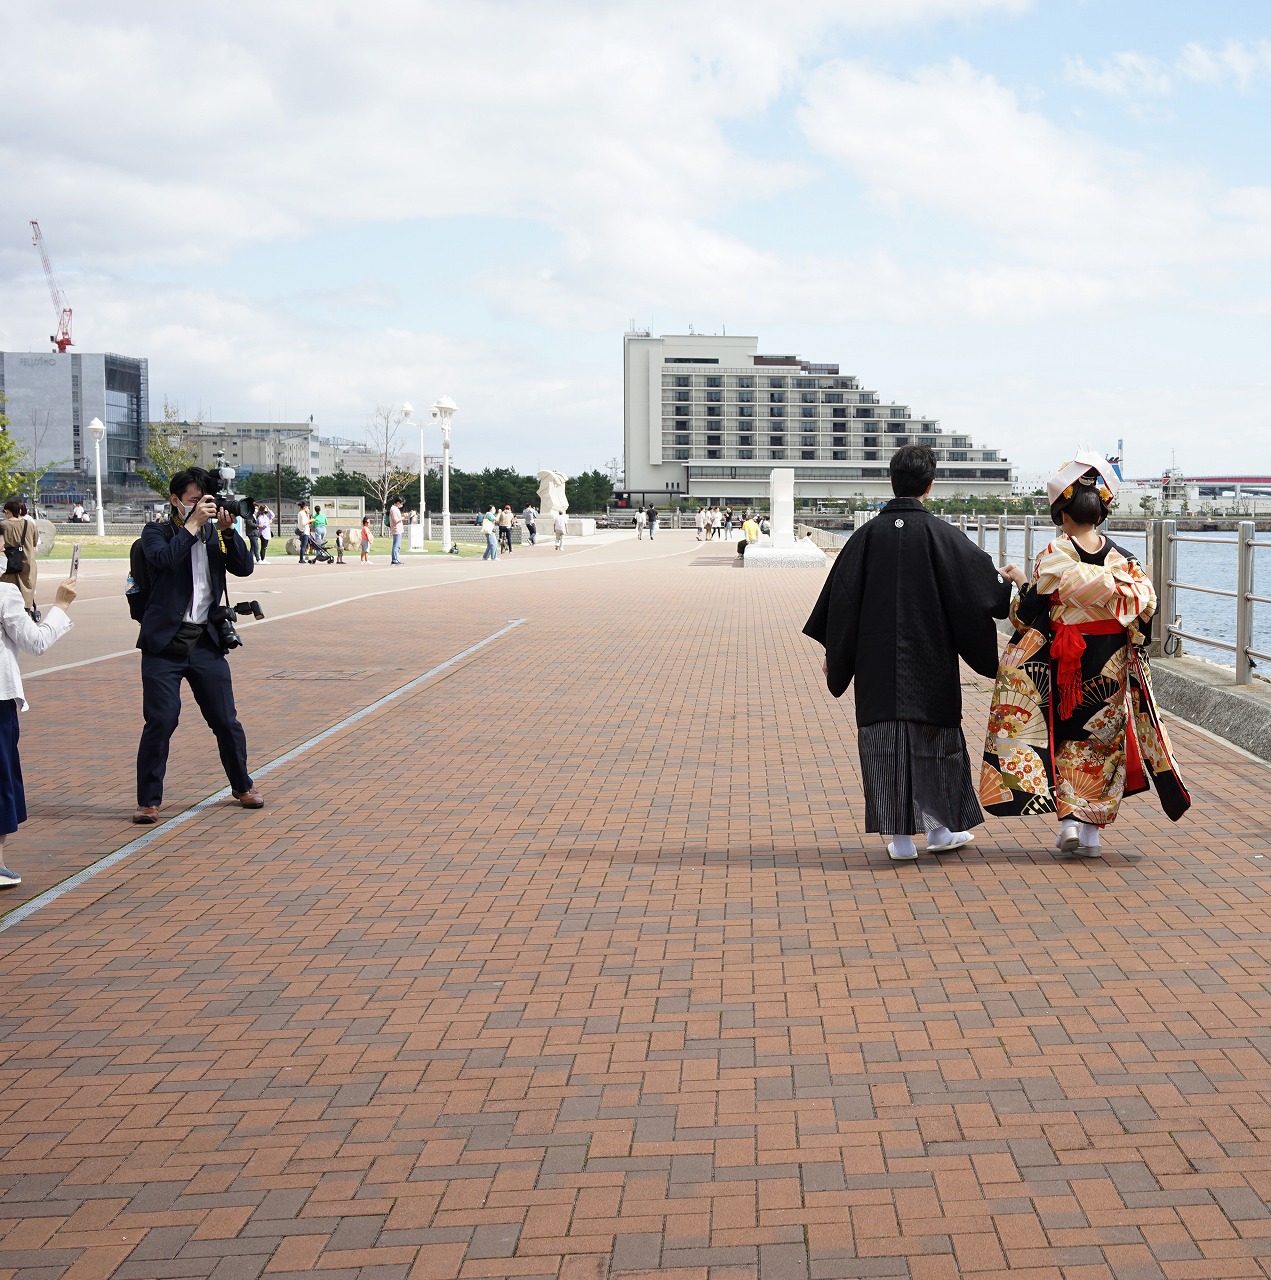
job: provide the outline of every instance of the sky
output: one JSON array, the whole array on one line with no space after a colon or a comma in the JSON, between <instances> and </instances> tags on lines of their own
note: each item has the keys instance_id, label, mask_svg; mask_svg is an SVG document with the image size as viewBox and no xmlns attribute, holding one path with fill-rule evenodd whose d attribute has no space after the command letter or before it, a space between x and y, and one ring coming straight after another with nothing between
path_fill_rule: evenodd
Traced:
<instances>
[{"instance_id":1,"label":"sky","mask_svg":"<svg viewBox=\"0 0 1271 1280\"><path fill-rule=\"evenodd\" d=\"M837 363L869 388L1005 454L1024 473L1050 472L1079 446L1110 450L1123 438L1128 475L1271 471L1271 5L1259 0L802 0L783 7L755 0L387 0L5 5L0 32L0 350L46 350L55 317L28 222L38 218L74 318L75 349L148 356L153 418L165 400L212 421L316 421L324 434L361 439L378 405L455 398L455 465L586 471L622 454L622 334L631 324L657 332L757 334L761 351Z\"/></svg>"}]
</instances>

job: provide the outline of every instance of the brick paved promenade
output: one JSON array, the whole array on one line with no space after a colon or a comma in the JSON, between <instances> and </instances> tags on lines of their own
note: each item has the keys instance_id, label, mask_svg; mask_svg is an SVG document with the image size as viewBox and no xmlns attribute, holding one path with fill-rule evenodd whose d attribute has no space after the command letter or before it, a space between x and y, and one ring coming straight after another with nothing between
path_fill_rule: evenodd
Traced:
<instances>
[{"instance_id":1,"label":"brick paved promenade","mask_svg":"<svg viewBox=\"0 0 1271 1280\"><path fill-rule=\"evenodd\" d=\"M1056 861L1044 849L1048 825L994 821L967 852L895 867L863 832L851 711L823 693L817 648L797 633L822 576L736 570L728 548L670 535L521 551L497 565L432 561L390 571L270 565L252 581L271 616L232 660L254 765L302 749L259 779L269 807L253 814L216 802L0 934L0 1280L508 1277L844 1278L1271 1276L1271 855L1268 768L1175 724L1197 808L1173 828L1148 796L1129 802L1100 863ZM92 569L72 634L34 667L89 662L31 679L22 742L33 816L10 846L29 883L0 899L5 910L141 834L127 823L140 702L135 656L89 661L131 644L115 570ZM187 705L164 814L179 814L223 784L205 729ZM310 739L519 620L510 630L320 742ZM987 690L968 686L968 736L978 738Z\"/></svg>"}]
</instances>

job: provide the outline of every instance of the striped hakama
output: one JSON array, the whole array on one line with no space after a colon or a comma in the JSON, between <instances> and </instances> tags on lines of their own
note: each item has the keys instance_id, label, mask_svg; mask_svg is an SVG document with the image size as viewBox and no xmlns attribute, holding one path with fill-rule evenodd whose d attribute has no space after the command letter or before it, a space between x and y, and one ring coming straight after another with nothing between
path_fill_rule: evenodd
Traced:
<instances>
[{"instance_id":1,"label":"striped hakama","mask_svg":"<svg viewBox=\"0 0 1271 1280\"><path fill-rule=\"evenodd\" d=\"M972 782L966 743L961 728L893 720L858 727L858 738L865 806L865 831L871 832L915 835L943 826L957 832L984 822Z\"/></svg>"}]
</instances>

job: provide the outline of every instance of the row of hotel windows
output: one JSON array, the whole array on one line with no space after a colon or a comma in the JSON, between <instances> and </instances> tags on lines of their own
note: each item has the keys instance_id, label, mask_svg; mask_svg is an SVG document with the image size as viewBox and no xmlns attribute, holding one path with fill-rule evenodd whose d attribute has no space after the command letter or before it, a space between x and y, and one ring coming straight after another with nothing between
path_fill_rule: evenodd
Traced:
<instances>
[{"instance_id":1,"label":"row of hotel windows","mask_svg":"<svg viewBox=\"0 0 1271 1280\"><path fill-rule=\"evenodd\" d=\"M834 419L852 419L866 421L883 421L888 420L875 410L856 409L855 414L845 407L834 407L828 415L822 415L816 406L801 406L799 416L806 419L814 419L824 416ZM748 404L729 405L730 411L741 417L755 417L755 406ZM786 405L769 405L766 415L771 418L783 418L787 416ZM723 416L723 404L706 404L704 416L715 418ZM690 406L677 404L674 408L674 416L678 418L690 417ZM939 434L940 430L931 420L918 420L917 427ZM892 431L905 430L900 424L887 427Z\"/></svg>"},{"instance_id":2,"label":"row of hotel windows","mask_svg":"<svg viewBox=\"0 0 1271 1280\"><path fill-rule=\"evenodd\" d=\"M762 454L757 454L756 449L748 446L726 451L721 447L710 446L694 451L689 448L679 447L668 451L668 456L674 461L689 461L693 456L711 459L721 459L727 456L745 460L761 456L774 460L786 459L786 448L777 445L773 444ZM798 456L803 460L814 460L828 458L837 461L849 460L849 451L845 448L836 448L829 450L808 447L799 449ZM877 450L866 449L850 451L866 461L878 461L883 460ZM969 460L963 453L950 453L942 460L950 462L965 462ZM990 462L995 459L983 459Z\"/></svg>"},{"instance_id":3,"label":"row of hotel windows","mask_svg":"<svg viewBox=\"0 0 1271 1280\"><path fill-rule=\"evenodd\" d=\"M896 450L907 444L922 444L942 452L952 448L954 457L965 457L971 441L954 436L938 439L933 435L893 435L889 432L885 447ZM849 434L865 449L879 449L879 435L851 433L843 426L835 426L832 431L824 430L816 431L808 424L800 424L803 442L810 445L817 443L817 435L832 435L833 443L845 448ZM708 422L705 426L705 436L708 444L718 443L725 429L729 435L737 435L737 444L754 444L754 422ZM668 424L662 435L675 435L675 444L691 444L691 433L703 435L703 423L676 422L674 431ZM771 424L771 429L785 431L784 424ZM768 439L777 442L778 436L769 434Z\"/></svg>"},{"instance_id":4,"label":"row of hotel windows","mask_svg":"<svg viewBox=\"0 0 1271 1280\"><path fill-rule=\"evenodd\" d=\"M818 389L845 390L860 390L858 381L851 378L799 378L789 379L783 376L770 376L757 379L753 376L730 376L726 379L721 375L698 375L696 381L688 375L675 375L669 380L675 387L688 387L694 385L704 385L708 387L722 387L726 385L732 387L753 388L757 385L773 389L785 388L792 383L795 389L814 390Z\"/></svg>"},{"instance_id":5,"label":"row of hotel windows","mask_svg":"<svg viewBox=\"0 0 1271 1280\"><path fill-rule=\"evenodd\" d=\"M856 408L856 416L871 416L897 419L910 418L910 414L904 406L879 407L876 398L856 397L847 397L842 393L803 392L799 394L799 402L808 405L824 404L841 405L847 403L874 407ZM722 403L726 394L721 390L708 390L695 393L688 390L676 390L670 393L673 403L688 403L692 400ZM755 403L757 393L752 390L738 390L728 396L730 402ZM787 403L787 393L783 391L768 391L767 403L782 404Z\"/></svg>"}]
</instances>

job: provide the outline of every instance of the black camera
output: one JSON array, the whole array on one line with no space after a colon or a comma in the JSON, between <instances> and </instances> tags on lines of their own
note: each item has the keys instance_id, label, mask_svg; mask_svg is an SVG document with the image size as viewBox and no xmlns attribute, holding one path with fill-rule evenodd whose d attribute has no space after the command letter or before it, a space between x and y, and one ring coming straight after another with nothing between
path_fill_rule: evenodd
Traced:
<instances>
[{"instance_id":1,"label":"black camera","mask_svg":"<svg viewBox=\"0 0 1271 1280\"><path fill-rule=\"evenodd\" d=\"M234 620L237 616L250 616L262 621L265 615L258 601L253 599L232 605L215 606L209 611L208 622L215 630L222 652L228 652L233 648L242 646L243 641L237 630Z\"/></svg>"},{"instance_id":2,"label":"black camera","mask_svg":"<svg viewBox=\"0 0 1271 1280\"><path fill-rule=\"evenodd\" d=\"M243 643L234 623L236 611L232 606L214 606L209 610L208 623L214 628L219 646L224 654Z\"/></svg>"}]
</instances>

